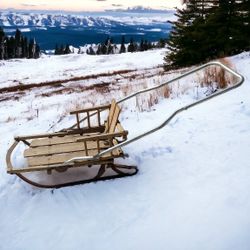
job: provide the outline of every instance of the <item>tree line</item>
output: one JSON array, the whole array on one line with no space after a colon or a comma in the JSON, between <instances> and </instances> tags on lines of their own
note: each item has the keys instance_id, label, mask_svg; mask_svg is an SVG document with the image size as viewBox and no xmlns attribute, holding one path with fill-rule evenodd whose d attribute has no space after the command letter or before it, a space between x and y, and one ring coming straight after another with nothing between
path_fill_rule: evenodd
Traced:
<instances>
[{"instance_id":1,"label":"tree line","mask_svg":"<svg viewBox=\"0 0 250 250\"><path fill-rule=\"evenodd\" d=\"M131 52L146 51L155 48L164 48L166 44L166 39L161 39L156 43L152 43L142 38L140 43L135 42L133 38L130 38L130 41L127 45L126 42L125 36L122 36L120 45L115 44L113 39L109 37L102 43L100 43L96 45L91 45L87 48L86 53L90 55L103 55L123 53ZM58 46L57 44L55 47L55 55L60 55L72 53L72 52L69 45L63 46L65 45ZM80 47L77 54L81 54L84 53L81 49Z\"/></svg>"},{"instance_id":2,"label":"tree line","mask_svg":"<svg viewBox=\"0 0 250 250\"><path fill-rule=\"evenodd\" d=\"M170 52L165 56L165 68L169 69L192 65L205 62L219 57L230 56L241 52L250 50L250 1L248 0L193 0L185 1L185 8L181 9L177 9L176 16L178 17L177 21L171 22L174 25L168 41L167 46Z\"/></svg>"},{"instance_id":3,"label":"tree line","mask_svg":"<svg viewBox=\"0 0 250 250\"><path fill-rule=\"evenodd\" d=\"M32 39L28 40L27 37L24 37L19 29L16 30L15 35L10 37L5 34L4 30L0 27L0 60L5 60L15 58L39 58L40 56L40 48L38 44L36 43L35 39Z\"/></svg>"}]
</instances>

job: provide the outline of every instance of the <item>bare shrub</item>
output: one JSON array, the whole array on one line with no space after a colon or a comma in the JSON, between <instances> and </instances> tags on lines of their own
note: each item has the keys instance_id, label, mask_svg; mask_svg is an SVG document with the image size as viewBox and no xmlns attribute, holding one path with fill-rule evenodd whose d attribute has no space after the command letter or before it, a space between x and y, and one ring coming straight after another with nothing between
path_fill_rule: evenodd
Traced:
<instances>
[{"instance_id":1,"label":"bare shrub","mask_svg":"<svg viewBox=\"0 0 250 250\"><path fill-rule=\"evenodd\" d=\"M6 119L5 123L13 122L16 121L16 117L12 117L10 116Z\"/></svg>"},{"instance_id":2,"label":"bare shrub","mask_svg":"<svg viewBox=\"0 0 250 250\"><path fill-rule=\"evenodd\" d=\"M140 95L136 97L136 108L141 112L149 110L151 110L153 106L159 103L160 101L160 99L170 98L171 94L171 89L167 84L159 89L155 90L150 93L146 93L144 96Z\"/></svg>"},{"instance_id":3,"label":"bare shrub","mask_svg":"<svg viewBox=\"0 0 250 250\"><path fill-rule=\"evenodd\" d=\"M232 84L235 80L235 78L232 74L228 73L222 68L219 66L213 66L206 68L203 73L202 76L198 75L198 82L200 82L202 88L203 87L208 87L213 89L214 87L216 88L223 89L227 87ZM230 68L234 68L234 67L231 61L227 58L221 58L219 61Z\"/></svg>"},{"instance_id":4,"label":"bare shrub","mask_svg":"<svg viewBox=\"0 0 250 250\"><path fill-rule=\"evenodd\" d=\"M36 117L33 115L31 115L25 118L27 119L25 120L30 121L32 120Z\"/></svg>"},{"instance_id":5,"label":"bare shrub","mask_svg":"<svg viewBox=\"0 0 250 250\"><path fill-rule=\"evenodd\" d=\"M169 86L164 86L162 90L162 96L165 98L169 98L171 94L171 90Z\"/></svg>"}]
</instances>

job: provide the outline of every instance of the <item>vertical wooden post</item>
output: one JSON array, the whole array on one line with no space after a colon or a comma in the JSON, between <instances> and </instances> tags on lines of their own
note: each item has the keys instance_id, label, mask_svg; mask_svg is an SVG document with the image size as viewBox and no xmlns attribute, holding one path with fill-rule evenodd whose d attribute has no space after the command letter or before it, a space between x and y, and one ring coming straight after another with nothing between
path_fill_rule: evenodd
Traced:
<instances>
[{"instance_id":1,"label":"vertical wooden post","mask_svg":"<svg viewBox=\"0 0 250 250\"><path fill-rule=\"evenodd\" d=\"M98 153L100 153L100 141L101 140L97 139L97 145Z\"/></svg>"},{"instance_id":2,"label":"vertical wooden post","mask_svg":"<svg viewBox=\"0 0 250 250\"><path fill-rule=\"evenodd\" d=\"M100 113L100 109L98 109L98 126L101 126L101 120Z\"/></svg>"},{"instance_id":3,"label":"vertical wooden post","mask_svg":"<svg viewBox=\"0 0 250 250\"><path fill-rule=\"evenodd\" d=\"M90 125L90 118L89 111L87 111L87 115L88 127L88 128L92 127Z\"/></svg>"},{"instance_id":4,"label":"vertical wooden post","mask_svg":"<svg viewBox=\"0 0 250 250\"><path fill-rule=\"evenodd\" d=\"M113 137L109 138L109 145L110 143L109 147L112 147L113 145L113 138L111 138ZM112 157L113 155L113 150L111 153Z\"/></svg>"},{"instance_id":5,"label":"vertical wooden post","mask_svg":"<svg viewBox=\"0 0 250 250\"><path fill-rule=\"evenodd\" d=\"M84 141L84 145L86 154L86 156L89 156L88 151L87 145L87 141Z\"/></svg>"},{"instance_id":6,"label":"vertical wooden post","mask_svg":"<svg viewBox=\"0 0 250 250\"><path fill-rule=\"evenodd\" d=\"M78 129L80 129L80 126L79 115L80 114L76 113L77 125Z\"/></svg>"}]
</instances>

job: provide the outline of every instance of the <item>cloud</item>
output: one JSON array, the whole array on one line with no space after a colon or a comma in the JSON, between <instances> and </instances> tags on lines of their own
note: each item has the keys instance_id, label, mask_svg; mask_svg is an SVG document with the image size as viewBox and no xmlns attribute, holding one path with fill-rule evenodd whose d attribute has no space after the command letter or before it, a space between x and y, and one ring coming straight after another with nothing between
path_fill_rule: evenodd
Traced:
<instances>
[{"instance_id":1,"label":"cloud","mask_svg":"<svg viewBox=\"0 0 250 250\"><path fill-rule=\"evenodd\" d=\"M21 6L28 7L34 7L41 6L45 6L48 4L42 3L38 4L30 3L21 3Z\"/></svg>"},{"instance_id":2,"label":"cloud","mask_svg":"<svg viewBox=\"0 0 250 250\"><path fill-rule=\"evenodd\" d=\"M120 4L112 4L113 7L122 7L124 5Z\"/></svg>"}]
</instances>

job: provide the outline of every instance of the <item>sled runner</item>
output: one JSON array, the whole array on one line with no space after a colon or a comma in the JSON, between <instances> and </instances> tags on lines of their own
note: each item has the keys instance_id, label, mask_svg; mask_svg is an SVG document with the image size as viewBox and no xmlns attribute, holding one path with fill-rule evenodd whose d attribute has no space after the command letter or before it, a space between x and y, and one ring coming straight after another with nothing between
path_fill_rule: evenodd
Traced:
<instances>
[{"instance_id":1,"label":"sled runner","mask_svg":"<svg viewBox=\"0 0 250 250\"><path fill-rule=\"evenodd\" d=\"M118 178L135 175L138 171L137 167L133 166L128 166L114 163L116 158L125 158L127 155L123 152L122 147L157 131L165 126L179 113L238 87L243 83L244 79L241 75L235 72L226 66L218 62L211 62L196 68L166 83L134 93L117 102L114 100L108 105L74 111L70 113L76 116L76 124L69 128L55 133L15 137L15 141L6 154L7 170L8 174L15 174L28 183L41 188L56 188L79 184L89 183L95 181ZM131 139L127 140L128 131L124 130L119 120L119 115L121 111L119 104L137 95L155 90L194 73L209 66L219 66L231 74L238 79L237 83L225 89L218 90L210 95L177 110L161 124L155 128ZM12 161L12 154L14 150L20 142L27 146L23 153L27 163L27 167L18 168L14 167ZM101 122L101 113L108 110L108 115L105 122ZM92 124L92 117L96 117L97 125ZM84 118L79 118L85 114ZM86 121L87 125L83 126Z\"/></svg>"}]
</instances>

